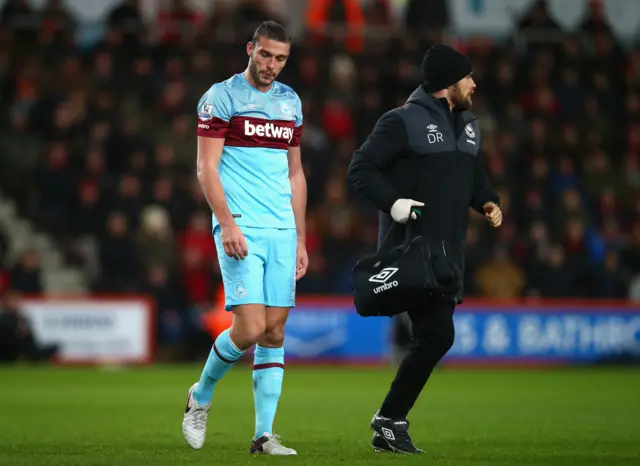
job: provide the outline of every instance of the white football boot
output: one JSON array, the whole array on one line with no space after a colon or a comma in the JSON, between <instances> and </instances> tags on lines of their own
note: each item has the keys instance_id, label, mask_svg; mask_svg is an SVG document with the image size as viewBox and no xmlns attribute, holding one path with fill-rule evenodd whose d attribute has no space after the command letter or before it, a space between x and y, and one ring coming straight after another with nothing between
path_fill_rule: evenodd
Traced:
<instances>
[{"instance_id":1,"label":"white football boot","mask_svg":"<svg viewBox=\"0 0 640 466\"><path fill-rule=\"evenodd\" d=\"M198 383L194 383L189 390L182 426L183 436L190 447L194 449L200 449L203 447L205 440L206 428L208 413L210 407L210 403L201 405L193 398L193 393Z\"/></svg>"},{"instance_id":2,"label":"white football boot","mask_svg":"<svg viewBox=\"0 0 640 466\"><path fill-rule=\"evenodd\" d=\"M264 433L261 437L253 441L251 446L250 453L255 454L260 454L278 456L286 456L297 455L296 451L281 444L279 436L266 433Z\"/></svg>"}]
</instances>

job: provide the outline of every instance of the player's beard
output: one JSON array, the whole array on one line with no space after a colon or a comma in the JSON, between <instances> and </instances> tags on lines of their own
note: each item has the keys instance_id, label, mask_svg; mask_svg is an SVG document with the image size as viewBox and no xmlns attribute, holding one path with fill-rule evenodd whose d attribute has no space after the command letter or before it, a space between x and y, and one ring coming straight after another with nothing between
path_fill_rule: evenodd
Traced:
<instances>
[{"instance_id":1,"label":"player's beard","mask_svg":"<svg viewBox=\"0 0 640 466\"><path fill-rule=\"evenodd\" d=\"M461 110L470 110L472 106L472 101L470 93L465 96L462 90L457 83L451 90L450 95L450 99L452 104L454 108Z\"/></svg>"},{"instance_id":2,"label":"player's beard","mask_svg":"<svg viewBox=\"0 0 640 466\"><path fill-rule=\"evenodd\" d=\"M261 75L258 69L256 62L251 58L249 65L249 71L252 77L257 84L261 86L268 86L272 83L273 79L265 81Z\"/></svg>"}]
</instances>

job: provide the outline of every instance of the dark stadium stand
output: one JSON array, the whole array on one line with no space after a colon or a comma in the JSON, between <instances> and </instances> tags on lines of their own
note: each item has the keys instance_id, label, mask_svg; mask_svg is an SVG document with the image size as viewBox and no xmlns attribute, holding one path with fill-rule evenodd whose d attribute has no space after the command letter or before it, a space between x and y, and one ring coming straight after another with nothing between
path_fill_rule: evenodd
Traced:
<instances>
[{"instance_id":1,"label":"dark stadium stand","mask_svg":"<svg viewBox=\"0 0 640 466\"><path fill-rule=\"evenodd\" d=\"M209 234L209 211L194 177L196 102L211 84L245 68L244 45L255 23L267 15L255 5L231 13L231 17L204 18L191 12L164 12L155 24L166 32L154 41L139 12L123 7L109 13L104 37L93 47L85 47L73 32L79 21L63 10L21 10L22 1L8 1L2 9L0 21L0 190L18 204L18 213L54 239L67 264L79 268L89 290L104 293L146 292L153 296L167 321L194 305L210 303L220 285L215 253ZM473 109L481 123L487 171L502 198L505 221L503 228L491 232L481 217L473 213L468 235L466 294L490 297L629 297L632 280L640 271L640 50L622 47L605 23L590 19L580 29L591 33L587 41L576 31L556 42L523 48L514 42L499 43L481 39L457 43L472 57L477 88ZM439 37L397 36L369 39L360 52L348 51L342 41L296 41L290 62L281 79L294 87L304 101L305 125L302 151L309 189L308 224L309 274L298 286L298 293L350 294L350 269L358 258L374 249L378 216L346 185L346 168L352 153L382 113L405 99L418 83L418 65L427 46ZM19 291L36 292L44 290L37 271L38 257L4 254L11 246L6 234L0 240L5 258L3 280ZM535 13L526 17L519 27L541 26L561 30L550 18ZM364 14L367 22L385 25L384 1ZM181 35L174 26L187 24L195 34ZM216 39L228 24L234 25L231 37ZM171 339L170 324L164 338Z\"/></svg>"}]
</instances>

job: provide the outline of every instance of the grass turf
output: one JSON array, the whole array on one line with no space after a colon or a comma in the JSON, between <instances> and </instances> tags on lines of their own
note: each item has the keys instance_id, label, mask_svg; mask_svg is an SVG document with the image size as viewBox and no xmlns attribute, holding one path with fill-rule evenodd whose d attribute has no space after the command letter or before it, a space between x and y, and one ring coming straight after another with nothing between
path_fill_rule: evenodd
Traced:
<instances>
[{"instance_id":1,"label":"grass turf","mask_svg":"<svg viewBox=\"0 0 640 466\"><path fill-rule=\"evenodd\" d=\"M275 430L283 436L283 443L299 450L297 458L249 457L248 448L254 425L250 370L246 367L234 367L216 389L205 446L200 452L189 449L182 438L180 425L188 387L199 376L200 367L186 366L120 370L41 368L0 368L0 465L241 465L270 464L339 465L418 464L463 466L468 465L616 465L640 465L640 372L636 369L570 369L539 371L483 371L437 370L410 417L412 438L428 453L416 457L371 452L368 424L393 375L392 370L288 367Z\"/></svg>"}]
</instances>

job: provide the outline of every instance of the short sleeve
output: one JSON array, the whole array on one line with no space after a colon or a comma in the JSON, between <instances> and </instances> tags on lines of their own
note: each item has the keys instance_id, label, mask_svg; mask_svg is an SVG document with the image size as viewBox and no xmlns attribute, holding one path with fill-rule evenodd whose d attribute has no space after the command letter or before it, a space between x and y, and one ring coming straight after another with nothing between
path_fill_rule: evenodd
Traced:
<instances>
[{"instance_id":1,"label":"short sleeve","mask_svg":"<svg viewBox=\"0 0 640 466\"><path fill-rule=\"evenodd\" d=\"M230 122L232 113L232 104L231 99L227 91L221 85L217 84L209 89L203 96L200 101L197 108L198 118L197 134L200 136L214 138L224 138Z\"/></svg>"},{"instance_id":2,"label":"short sleeve","mask_svg":"<svg viewBox=\"0 0 640 466\"><path fill-rule=\"evenodd\" d=\"M294 131L293 136L289 145L291 147L296 147L300 146L301 139L303 126L303 119L302 104L300 98L296 95L296 117L294 127Z\"/></svg>"}]
</instances>

